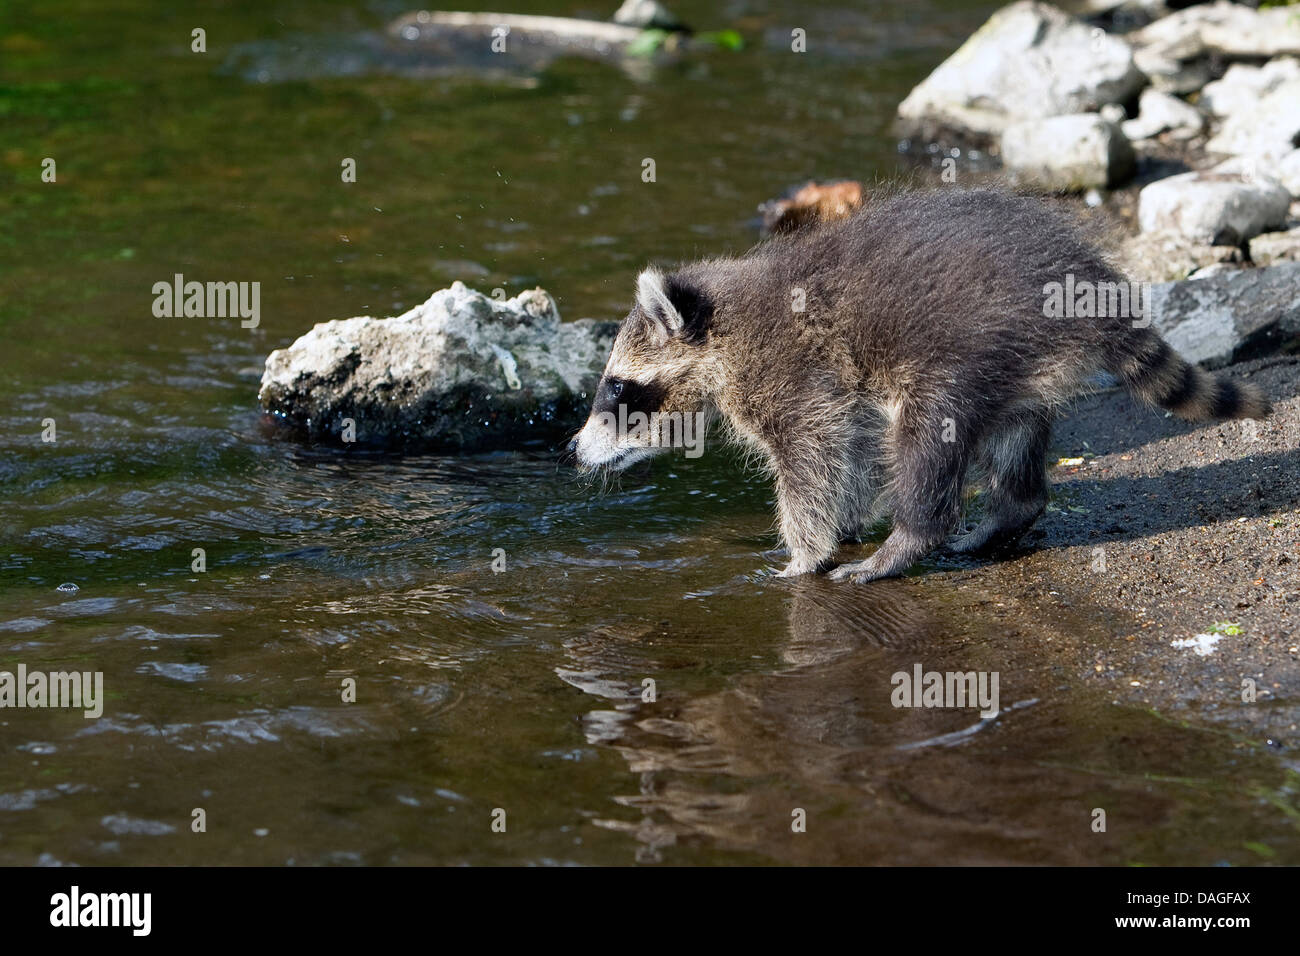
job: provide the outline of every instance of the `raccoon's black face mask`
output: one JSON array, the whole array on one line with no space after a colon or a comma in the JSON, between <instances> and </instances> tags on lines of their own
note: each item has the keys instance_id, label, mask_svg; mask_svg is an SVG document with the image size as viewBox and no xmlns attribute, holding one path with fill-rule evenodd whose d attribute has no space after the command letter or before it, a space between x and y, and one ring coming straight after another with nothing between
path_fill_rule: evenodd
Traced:
<instances>
[{"instance_id":1,"label":"raccoon's black face mask","mask_svg":"<svg viewBox=\"0 0 1300 956\"><path fill-rule=\"evenodd\" d=\"M588 421L569 446L581 471L603 467L618 471L672 447L686 447L688 456L698 454L704 423L698 386L697 347L707 335L707 317L702 295L686 284L649 269L638 278L637 305L623 322L598 388Z\"/></svg>"}]
</instances>

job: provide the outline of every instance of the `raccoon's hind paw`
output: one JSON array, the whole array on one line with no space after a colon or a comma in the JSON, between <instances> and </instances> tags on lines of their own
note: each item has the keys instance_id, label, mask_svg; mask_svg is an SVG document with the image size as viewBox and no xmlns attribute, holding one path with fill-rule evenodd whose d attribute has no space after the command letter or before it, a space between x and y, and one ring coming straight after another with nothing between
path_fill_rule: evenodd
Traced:
<instances>
[{"instance_id":1,"label":"raccoon's hind paw","mask_svg":"<svg viewBox=\"0 0 1300 956\"><path fill-rule=\"evenodd\" d=\"M1038 502L1029 502L1009 515L1004 514L987 517L969 531L949 538L945 543L945 549L952 553L965 555L982 554L995 554L1013 549L1042 513L1046 505Z\"/></svg>"},{"instance_id":2,"label":"raccoon's hind paw","mask_svg":"<svg viewBox=\"0 0 1300 956\"><path fill-rule=\"evenodd\" d=\"M944 549L951 553L961 555L971 555L990 554L1004 549L1014 544L1022 532L1018 533L1008 533L998 523L985 521L967 532L949 537L944 544Z\"/></svg>"},{"instance_id":3,"label":"raccoon's hind paw","mask_svg":"<svg viewBox=\"0 0 1300 956\"><path fill-rule=\"evenodd\" d=\"M885 542L866 560L840 565L830 573L831 579L837 581L851 580L856 583L865 583L885 578L900 576L911 566L940 543L942 534L921 534L896 524Z\"/></svg>"}]
</instances>

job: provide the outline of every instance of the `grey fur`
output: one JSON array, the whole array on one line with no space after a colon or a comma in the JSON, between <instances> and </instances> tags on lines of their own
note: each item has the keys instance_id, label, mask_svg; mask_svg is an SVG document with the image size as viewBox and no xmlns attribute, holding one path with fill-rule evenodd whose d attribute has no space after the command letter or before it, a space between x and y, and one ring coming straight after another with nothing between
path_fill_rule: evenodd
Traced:
<instances>
[{"instance_id":1,"label":"grey fur","mask_svg":"<svg viewBox=\"0 0 1300 956\"><path fill-rule=\"evenodd\" d=\"M980 473L987 487L987 517L953 547L974 551L1016 540L1042 512L1049 492L1045 458L1051 424L1060 405L1081 393L1097 370L1113 372L1138 398L1192 420L1268 415L1269 403L1255 387L1215 377L1185 362L1149 328L1136 327L1131 316L1046 318L1043 307L1049 284L1126 281L1065 220L1037 200L996 191L946 189L874 198L850 218L765 242L742 258L701 261L664 274L650 270L639 279L637 302L618 333L589 421L573 442L580 467L620 469L655 452L638 437L610 435L597 416L628 401L648 410L718 413L771 474L776 487L780 533L792 556L782 576L828 570L838 543L875 516L893 514L893 532L869 559L835 568L832 577L863 581L897 575L944 541L957 524L967 475Z\"/></svg>"}]
</instances>

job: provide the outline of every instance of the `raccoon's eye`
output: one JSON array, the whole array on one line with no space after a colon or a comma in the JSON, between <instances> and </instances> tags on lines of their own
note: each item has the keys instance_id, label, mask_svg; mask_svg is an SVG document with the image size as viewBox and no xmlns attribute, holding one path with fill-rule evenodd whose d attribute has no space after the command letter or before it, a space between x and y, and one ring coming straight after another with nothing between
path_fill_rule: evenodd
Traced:
<instances>
[{"instance_id":1,"label":"raccoon's eye","mask_svg":"<svg viewBox=\"0 0 1300 956\"><path fill-rule=\"evenodd\" d=\"M609 393L612 398L618 398L623 394L625 384L622 380L612 379L607 384L607 388Z\"/></svg>"}]
</instances>

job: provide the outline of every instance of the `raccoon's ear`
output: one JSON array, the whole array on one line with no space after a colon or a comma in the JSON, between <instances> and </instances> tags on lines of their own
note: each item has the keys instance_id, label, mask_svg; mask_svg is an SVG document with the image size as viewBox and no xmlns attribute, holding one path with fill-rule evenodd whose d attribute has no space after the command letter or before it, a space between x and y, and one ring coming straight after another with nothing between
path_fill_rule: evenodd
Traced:
<instances>
[{"instance_id":1,"label":"raccoon's ear","mask_svg":"<svg viewBox=\"0 0 1300 956\"><path fill-rule=\"evenodd\" d=\"M701 291L675 275L666 276L651 267L642 272L637 281L637 303L645 315L668 336L680 336L693 343L702 339L712 312L711 305Z\"/></svg>"},{"instance_id":2,"label":"raccoon's ear","mask_svg":"<svg viewBox=\"0 0 1300 956\"><path fill-rule=\"evenodd\" d=\"M670 335L680 333L686 324L684 318L669 296L665 278L658 270L650 268L643 271L638 278L636 300L643 313L655 323L663 327Z\"/></svg>"}]
</instances>

